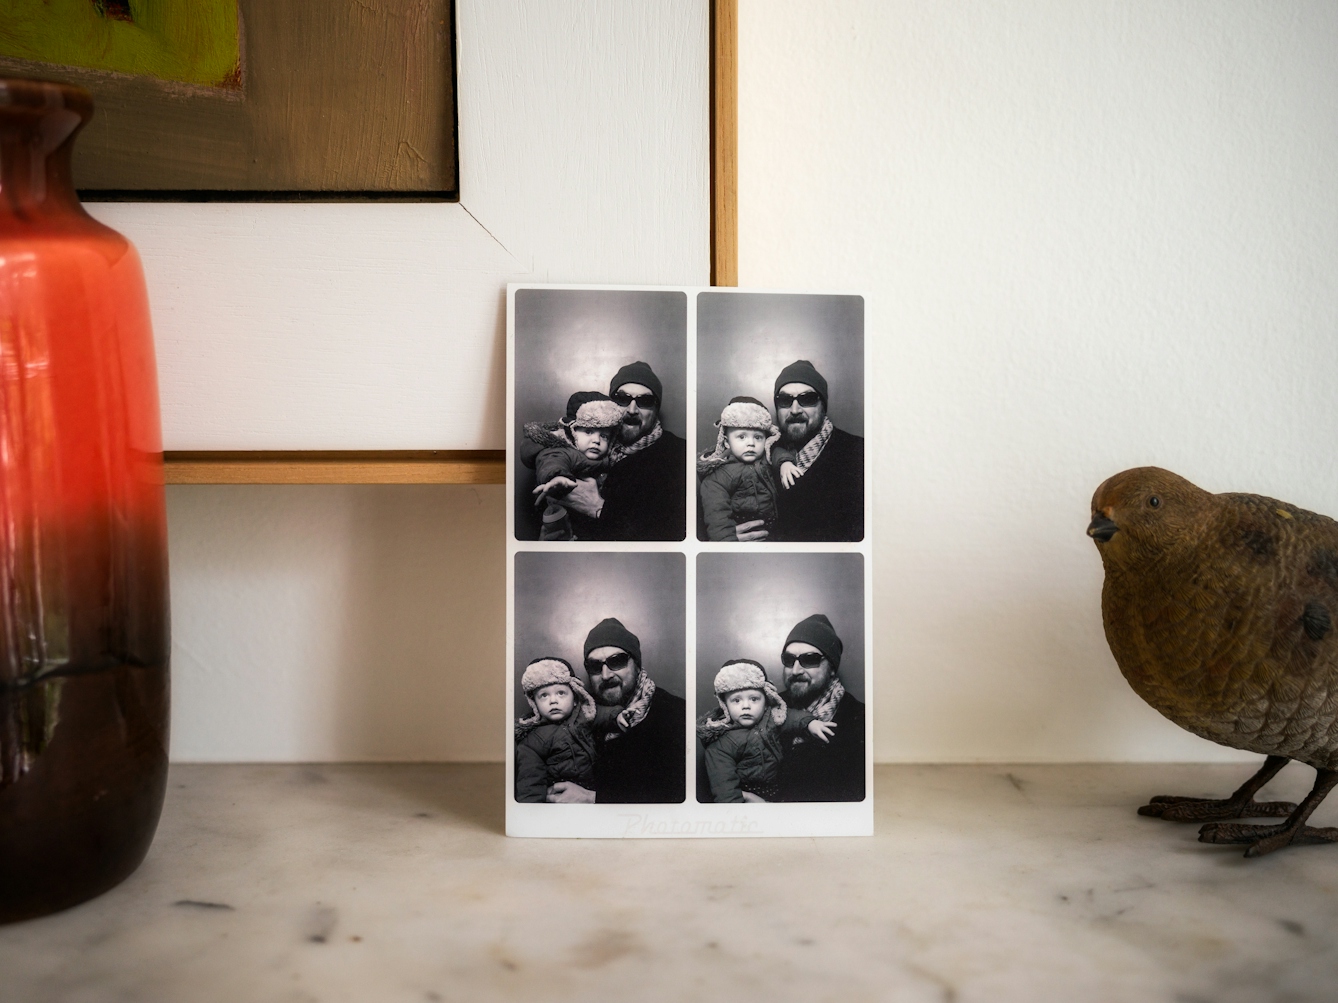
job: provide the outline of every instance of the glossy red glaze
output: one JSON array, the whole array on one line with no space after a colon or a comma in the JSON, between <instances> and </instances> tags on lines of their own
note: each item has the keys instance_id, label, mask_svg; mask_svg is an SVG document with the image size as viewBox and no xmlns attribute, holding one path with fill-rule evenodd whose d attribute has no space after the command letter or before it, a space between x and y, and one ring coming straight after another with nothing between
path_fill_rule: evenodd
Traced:
<instances>
[{"instance_id":1,"label":"glossy red glaze","mask_svg":"<svg viewBox=\"0 0 1338 1003\"><path fill-rule=\"evenodd\" d=\"M104 891L135 870L147 851L160 812L166 776L168 708L168 634L165 523L159 414L148 306L140 261L130 242L86 215L70 183L70 154L75 134L92 113L91 96L78 88L36 81L0 80L0 922L64 908Z\"/></svg>"}]
</instances>

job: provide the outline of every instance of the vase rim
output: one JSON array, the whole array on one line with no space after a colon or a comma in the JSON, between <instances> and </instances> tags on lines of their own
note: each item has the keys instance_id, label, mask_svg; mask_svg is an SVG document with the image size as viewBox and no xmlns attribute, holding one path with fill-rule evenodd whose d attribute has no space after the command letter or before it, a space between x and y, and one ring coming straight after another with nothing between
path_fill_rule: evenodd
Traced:
<instances>
[{"instance_id":1,"label":"vase rim","mask_svg":"<svg viewBox=\"0 0 1338 1003\"><path fill-rule=\"evenodd\" d=\"M0 112L7 109L35 112L66 110L74 112L86 123L93 115L93 97L87 89L70 83L42 78L12 77L0 75Z\"/></svg>"}]
</instances>

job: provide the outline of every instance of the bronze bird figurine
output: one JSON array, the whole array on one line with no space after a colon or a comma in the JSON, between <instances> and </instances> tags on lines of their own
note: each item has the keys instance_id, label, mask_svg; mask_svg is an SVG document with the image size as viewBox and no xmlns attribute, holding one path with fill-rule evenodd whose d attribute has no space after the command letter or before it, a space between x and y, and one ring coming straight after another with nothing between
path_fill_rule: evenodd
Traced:
<instances>
[{"instance_id":1,"label":"bronze bird figurine","mask_svg":"<svg viewBox=\"0 0 1338 1003\"><path fill-rule=\"evenodd\" d=\"M1213 742L1266 755L1262 768L1230 797L1217 800L1158 795L1138 812L1180 822L1203 822L1199 841L1247 845L1246 857L1259 856L1292 844L1338 842L1338 829L1307 826L1308 818L1338 782L1338 637L1332 625L1338 610L1338 521L1251 493L1210 494L1168 470L1147 466L1117 473L1095 490L1088 535L1095 541L1105 569L1102 609L1106 637L1119 668L1136 693L1171 721ZM1293 759L1316 769L1315 786L1300 804L1254 801L1254 794ZM1238 824L1229 819L1286 815L1285 823L1270 825Z\"/></svg>"}]
</instances>

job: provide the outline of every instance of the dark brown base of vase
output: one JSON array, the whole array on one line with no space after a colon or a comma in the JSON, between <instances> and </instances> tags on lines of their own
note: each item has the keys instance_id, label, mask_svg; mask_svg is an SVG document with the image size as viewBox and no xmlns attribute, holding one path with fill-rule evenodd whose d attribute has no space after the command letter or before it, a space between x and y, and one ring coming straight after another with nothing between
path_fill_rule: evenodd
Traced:
<instances>
[{"instance_id":1,"label":"dark brown base of vase","mask_svg":"<svg viewBox=\"0 0 1338 1003\"><path fill-rule=\"evenodd\" d=\"M55 711L47 726L49 737L17 776L5 778L0 790L0 923L32 918L71 907L107 891L130 875L144 859L156 830L166 789L169 680L167 666L148 668L121 667L39 683L49 690L41 705ZM33 700L33 689L0 691L0 725L18 719L20 702Z\"/></svg>"}]
</instances>

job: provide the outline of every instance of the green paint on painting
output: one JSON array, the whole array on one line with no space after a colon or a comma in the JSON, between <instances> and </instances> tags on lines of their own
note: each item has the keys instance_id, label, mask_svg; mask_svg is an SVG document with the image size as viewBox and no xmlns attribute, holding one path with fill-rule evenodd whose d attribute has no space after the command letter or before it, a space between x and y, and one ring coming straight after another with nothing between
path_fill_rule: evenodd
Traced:
<instances>
[{"instance_id":1,"label":"green paint on painting","mask_svg":"<svg viewBox=\"0 0 1338 1003\"><path fill-rule=\"evenodd\" d=\"M238 89L241 85L237 0L0 0L5 12L0 20L0 55L49 64L105 70L175 82Z\"/></svg>"}]
</instances>

